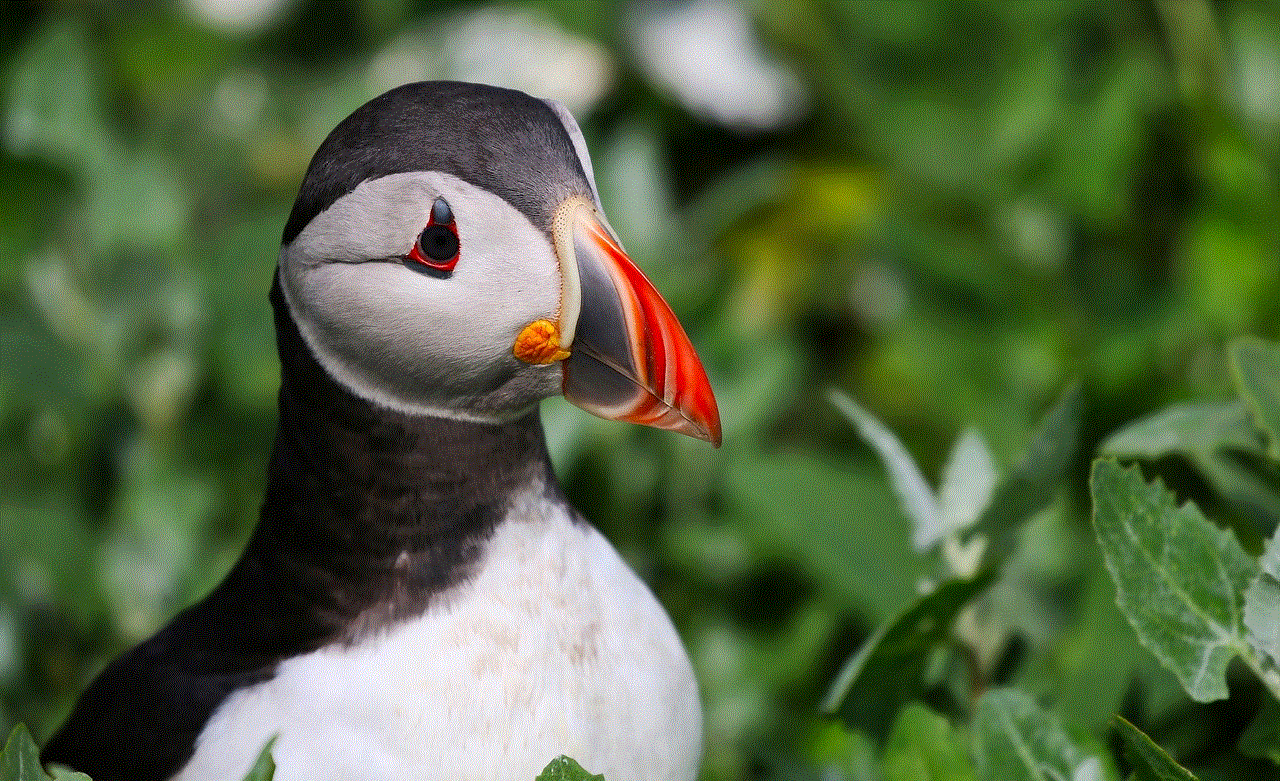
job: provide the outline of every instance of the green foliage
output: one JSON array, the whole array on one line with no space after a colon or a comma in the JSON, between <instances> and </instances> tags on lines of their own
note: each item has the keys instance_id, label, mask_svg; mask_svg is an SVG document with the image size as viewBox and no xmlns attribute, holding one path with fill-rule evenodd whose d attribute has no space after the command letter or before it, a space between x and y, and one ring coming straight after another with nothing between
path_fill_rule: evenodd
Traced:
<instances>
[{"instance_id":1,"label":"green foliage","mask_svg":"<svg viewBox=\"0 0 1280 781\"><path fill-rule=\"evenodd\" d=\"M25 726L19 724L9 735L4 748L0 755L0 777L9 781L48 781L39 761L39 751Z\"/></svg>"},{"instance_id":2,"label":"green foliage","mask_svg":"<svg viewBox=\"0 0 1280 781\"><path fill-rule=\"evenodd\" d=\"M1113 723L1123 742L1125 755L1134 769L1133 778L1137 781L1197 781L1195 776L1172 760L1167 753L1152 741L1148 736L1122 717L1115 716Z\"/></svg>"},{"instance_id":3,"label":"green foliage","mask_svg":"<svg viewBox=\"0 0 1280 781\"><path fill-rule=\"evenodd\" d=\"M885 781L977 781L972 765L960 736L947 719L919 703L911 703L902 708L898 713L886 745L882 764Z\"/></svg>"},{"instance_id":4,"label":"green foliage","mask_svg":"<svg viewBox=\"0 0 1280 781\"><path fill-rule=\"evenodd\" d=\"M1276 535L1267 541L1265 551L1259 562L1259 571L1244 593L1244 610L1243 623L1249 634L1249 638L1260 655L1267 659L1273 666L1280 663L1280 529Z\"/></svg>"},{"instance_id":5,"label":"green foliage","mask_svg":"<svg viewBox=\"0 0 1280 781\"><path fill-rule=\"evenodd\" d=\"M1176 506L1173 494L1160 485L1146 483L1136 467L1126 470L1113 461L1096 461L1091 482L1095 530L1117 587L1118 603L1145 646L1177 676L1192 698L1203 701L1227 698L1226 669L1230 659L1239 655L1276 697L1280 697L1280 676L1276 668L1280 645L1280 543L1273 535L1258 562L1244 552L1234 534L1211 523L1193 503ZM1238 343L1232 351L1237 386L1244 401L1209 405L1182 405L1132 425L1111 438L1103 449L1131 456L1157 457L1173 451L1188 456L1211 476L1216 455L1232 449L1265 458L1261 443L1271 417L1273 389L1280 386L1280 366L1275 347L1252 339ZM1228 495L1246 507L1258 508L1279 497L1275 486L1260 476L1253 483L1241 483Z\"/></svg>"},{"instance_id":6,"label":"green foliage","mask_svg":"<svg viewBox=\"0 0 1280 781\"><path fill-rule=\"evenodd\" d=\"M536 781L604 781L604 776L590 773L582 768L574 759L566 756L560 756L549 763L537 777Z\"/></svg>"},{"instance_id":7,"label":"green foliage","mask_svg":"<svg viewBox=\"0 0 1280 781\"><path fill-rule=\"evenodd\" d=\"M914 523L913 543L917 550L927 549L941 540L949 533L969 523L972 519L944 517L938 500L934 495L916 463L893 433L847 395L838 391L832 391L832 403L856 426L861 436L877 453L886 469L896 493L902 502L904 512Z\"/></svg>"},{"instance_id":8,"label":"green foliage","mask_svg":"<svg viewBox=\"0 0 1280 781\"><path fill-rule=\"evenodd\" d=\"M1175 453L1189 460L1220 493L1254 519L1259 529L1274 529L1280 522L1280 492L1272 427L1276 414L1276 390L1280 380L1280 362L1275 348L1256 340L1240 340L1230 349L1234 383L1241 399L1233 401L1176 405L1125 427L1102 444L1102 452L1122 458L1157 458Z\"/></svg>"},{"instance_id":9,"label":"green foliage","mask_svg":"<svg viewBox=\"0 0 1280 781\"><path fill-rule=\"evenodd\" d=\"M1094 526L1118 590L1118 601L1141 641L1177 676L1192 698L1203 700L1227 698L1226 667L1231 658L1238 655L1271 693L1238 743L1240 752L1280 764L1280 674L1280 528L1265 544L1262 556L1256 561L1243 551L1234 535L1208 521L1193 503L1176 506L1172 494L1157 483L1145 483L1136 467L1127 470L1112 461L1099 460L1093 467ZM1276 496L1276 485L1265 478L1277 464L1267 462L1259 444L1272 436L1269 421L1274 420L1274 389L1280 386L1280 365L1276 346L1245 339L1232 348L1233 375L1243 401L1209 405L1183 405L1134 424L1110 439L1103 449L1152 458L1173 451L1189 456L1213 481L1213 455L1233 448L1261 458L1260 479L1237 484L1238 491L1224 493L1245 507L1260 508ZM1117 716L1115 720L1139 779L1194 778L1133 725Z\"/></svg>"},{"instance_id":10,"label":"green foliage","mask_svg":"<svg viewBox=\"0 0 1280 781\"><path fill-rule=\"evenodd\" d=\"M1256 425L1265 435L1269 444L1268 451L1273 460L1280 461L1280 346L1270 345L1255 339L1238 342L1232 351L1232 362L1233 374L1242 397L1249 410Z\"/></svg>"},{"instance_id":11,"label":"green foliage","mask_svg":"<svg viewBox=\"0 0 1280 781\"><path fill-rule=\"evenodd\" d=\"M941 584L930 593L918 599L892 620L877 630L845 664L824 701L824 710L839 714L850 726L874 734L881 733L892 721L893 715L906 703L921 696L929 685L925 672L935 653L952 642L952 627L961 611L991 584L996 573L988 568L969 579L954 579Z\"/></svg>"},{"instance_id":12,"label":"green foliage","mask_svg":"<svg viewBox=\"0 0 1280 781\"><path fill-rule=\"evenodd\" d=\"M1260 443L1250 422L1245 406L1237 401L1175 405L1127 426L1109 438L1102 447L1104 452L1120 457L1135 458L1156 458L1173 453L1206 463L1222 450L1258 451Z\"/></svg>"},{"instance_id":13,"label":"green foliage","mask_svg":"<svg viewBox=\"0 0 1280 781\"><path fill-rule=\"evenodd\" d=\"M49 781L50 777L46 773L39 760L39 751L35 743L25 725L19 724L13 728L0 755L0 781ZM90 781L89 777L82 773L66 771L65 769L55 768L52 777L53 781Z\"/></svg>"},{"instance_id":14,"label":"green foliage","mask_svg":"<svg viewBox=\"0 0 1280 781\"><path fill-rule=\"evenodd\" d=\"M1048 506L1057 493L1076 450L1083 404L1080 387L1072 385L1042 421L1022 461L1008 476L998 483L990 502L978 517L972 532L992 538L999 553L1005 553L1012 544L1009 538L1015 528L1028 518Z\"/></svg>"},{"instance_id":15,"label":"green foliage","mask_svg":"<svg viewBox=\"0 0 1280 781\"><path fill-rule=\"evenodd\" d=\"M1210 523L1193 503L1177 506L1173 494L1157 483L1146 483L1136 467L1126 469L1111 461L1096 461L1091 482L1095 528L1107 565L1117 586L1118 603L1143 644L1178 677L1192 698L1203 702L1227 697L1225 674L1228 662L1236 655L1251 653L1245 638L1243 592L1257 572L1256 563L1244 553L1233 534Z\"/></svg>"},{"instance_id":16,"label":"green foliage","mask_svg":"<svg viewBox=\"0 0 1280 781\"><path fill-rule=\"evenodd\" d=\"M1041 708L1024 692L1008 689L988 691L979 701L974 717L974 752L978 776L983 781L1048 781L1052 779L1101 779L1105 777L1100 757L1090 755L1070 737L1057 717Z\"/></svg>"},{"instance_id":17,"label":"green foliage","mask_svg":"<svg viewBox=\"0 0 1280 781\"><path fill-rule=\"evenodd\" d=\"M271 737L263 747L249 772L245 777L243 781L272 781L276 767L271 751L277 737Z\"/></svg>"}]
</instances>

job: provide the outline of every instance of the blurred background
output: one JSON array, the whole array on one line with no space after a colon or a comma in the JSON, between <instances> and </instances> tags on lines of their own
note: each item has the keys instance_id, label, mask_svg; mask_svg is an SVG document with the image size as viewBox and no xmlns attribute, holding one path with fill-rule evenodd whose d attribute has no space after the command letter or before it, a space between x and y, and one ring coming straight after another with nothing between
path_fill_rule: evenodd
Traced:
<instances>
[{"instance_id":1,"label":"blurred background","mask_svg":"<svg viewBox=\"0 0 1280 781\"><path fill-rule=\"evenodd\" d=\"M154 4L5 3L0 12L0 733L23 720L43 742L95 671L219 581L255 522L274 423L278 371L266 296L284 221L311 153L331 128L365 100L406 81L446 77L505 85L566 102L583 126L611 224L684 322L708 369L725 422L724 448L593 418L559 402L543 408L555 461L574 503L614 541L670 609L696 663L707 713L706 780L815 777L856 760L858 738L820 719L816 705L845 657L938 571L938 561L911 549L909 526L878 461L826 399L828 388L844 389L897 433L933 480L962 430L977 429L1003 473L1019 460L1035 421L1073 379L1082 381L1087 410L1079 459L1062 499L1035 519L990 599L988 625L998 635L990 675L1043 696L1072 724L1097 733L1113 711L1137 713L1165 746L1212 767L1226 748L1202 724L1230 712L1190 703L1123 624L1087 525L1087 455L1117 425L1174 401L1230 394L1223 346L1240 333L1280 339L1280 4L1272 2L822 2L818 0L506 3L385 1L189 0ZM1189 472L1178 486L1189 497L1215 501Z\"/></svg>"}]
</instances>

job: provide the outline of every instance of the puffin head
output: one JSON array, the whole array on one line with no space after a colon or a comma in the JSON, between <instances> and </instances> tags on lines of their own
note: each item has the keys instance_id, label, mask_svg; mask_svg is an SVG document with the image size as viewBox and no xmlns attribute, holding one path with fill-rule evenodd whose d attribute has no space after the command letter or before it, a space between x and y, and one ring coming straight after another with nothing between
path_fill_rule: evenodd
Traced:
<instances>
[{"instance_id":1,"label":"puffin head","mask_svg":"<svg viewBox=\"0 0 1280 781\"><path fill-rule=\"evenodd\" d=\"M366 103L333 130L313 157L284 232L279 261L280 284L289 310L309 348L328 373L354 394L400 412L500 423L524 415L541 400L558 393L595 415L678 431L719 445L721 433L716 403L701 363L668 305L621 248L601 209L584 140L572 116L560 105L511 90L456 82L421 82L398 87Z\"/></svg>"}]
</instances>

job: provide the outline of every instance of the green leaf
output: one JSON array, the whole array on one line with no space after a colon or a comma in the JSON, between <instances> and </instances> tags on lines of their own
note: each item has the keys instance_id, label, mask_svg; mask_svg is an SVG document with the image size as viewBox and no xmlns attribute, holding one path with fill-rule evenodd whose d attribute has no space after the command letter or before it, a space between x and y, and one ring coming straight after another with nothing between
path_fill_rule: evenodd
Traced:
<instances>
[{"instance_id":1,"label":"green leaf","mask_svg":"<svg viewBox=\"0 0 1280 781\"><path fill-rule=\"evenodd\" d=\"M1100 759L1089 755L1070 738L1057 716L1040 708L1029 695L1014 689L996 689L987 692L979 701L973 722L974 759L979 778L985 781L1068 781L1087 778L1100 779L1103 775Z\"/></svg>"},{"instance_id":2,"label":"green leaf","mask_svg":"<svg viewBox=\"0 0 1280 781\"><path fill-rule=\"evenodd\" d=\"M24 724L18 724L11 732L4 748L0 753L0 778L4 781L50 781L39 760L39 750ZM57 773L56 778L60 781L89 781L88 777L81 773L64 771Z\"/></svg>"},{"instance_id":3,"label":"green leaf","mask_svg":"<svg viewBox=\"0 0 1280 781\"><path fill-rule=\"evenodd\" d=\"M1260 528L1272 528L1280 519L1280 497L1274 485L1241 462L1234 450L1261 458L1266 455L1261 438L1244 403L1239 401L1198 403L1173 406L1127 426L1107 439L1100 447L1101 454L1124 458L1155 459L1170 455L1180 455L1191 462L1222 497L1235 504L1256 520Z\"/></svg>"},{"instance_id":4,"label":"green leaf","mask_svg":"<svg viewBox=\"0 0 1280 781\"><path fill-rule=\"evenodd\" d=\"M1194 458L1225 448L1236 449L1257 454L1262 454L1261 443L1249 419L1245 405L1238 401L1193 403L1173 406L1129 424L1103 442L1099 449L1102 454L1125 458L1157 459L1174 453Z\"/></svg>"},{"instance_id":5,"label":"green leaf","mask_svg":"<svg viewBox=\"0 0 1280 781\"><path fill-rule=\"evenodd\" d=\"M1264 432L1269 442L1268 453L1272 459L1280 460L1280 345L1273 345L1258 339L1245 339L1234 344L1231 351L1233 373L1242 398L1248 408L1257 427Z\"/></svg>"},{"instance_id":6,"label":"green leaf","mask_svg":"<svg viewBox=\"0 0 1280 781\"><path fill-rule=\"evenodd\" d=\"M244 781L272 781L276 767L270 751L279 736L272 736L263 747L248 774L244 777Z\"/></svg>"},{"instance_id":7,"label":"green leaf","mask_svg":"<svg viewBox=\"0 0 1280 781\"><path fill-rule=\"evenodd\" d=\"M1273 664L1280 664L1280 529L1268 540L1259 564L1261 570L1245 592L1244 624L1249 633L1248 640L1259 653L1269 657Z\"/></svg>"},{"instance_id":8,"label":"green leaf","mask_svg":"<svg viewBox=\"0 0 1280 781\"><path fill-rule=\"evenodd\" d=\"M924 673L932 651L950 640L952 626L959 612L995 580L996 569L988 567L970 579L957 579L944 582L931 593L919 598L870 637L846 663L824 699L823 708L827 713L837 713L849 726L866 730L869 734L882 736L902 703L916 698L925 690Z\"/></svg>"},{"instance_id":9,"label":"green leaf","mask_svg":"<svg viewBox=\"0 0 1280 781\"><path fill-rule=\"evenodd\" d=\"M940 479L938 493L938 505L944 529L948 531L961 529L973 524L989 503L997 481L998 476L992 455L982 435L974 428L967 428L957 439L949 455Z\"/></svg>"},{"instance_id":10,"label":"green leaf","mask_svg":"<svg viewBox=\"0 0 1280 781\"><path fill-rule=\"evenodd\" d=\"M1221 496L1239 508L1245 516L1253 520L1257 529L1271 529L1280 525L1280 496L1275 479L1250 465L1226 449L1191 458L1205 478ZM1240 531L1247 531L1251 527L1245 527Z\"/></svg>"},{"instance_id":11,"label":"green leaf","mask_svg":"<svg viewBox=\"0 0 1280 781\"><path fill-rule=\"evenodd\" d=\"M882 765L885 781L977 781L972 765L959 738L947 719L935 713L921 703L911 703L902 709L897 718L885 749Z\"/></svg>"},{"instance_id":12,"label":"green leaf","mask_svg":"<svg viewBox=\"0 0 1280 781\"><path fill-rule=\"evenodd\" d=\"M1125 755L1133 769L1137 781L1196 781L1196 777L1176 762L1159 746L1152 741L1147 735L1121 716L1115 715L1112 722L1123 742Z\"/></svg>"},{"instance_id":13,"label":"green leaf","mask_svg":"<svg viewBox=\"0 0 1280 781\"><path fill-rule=\"evenodd\" d=\"M22 724L18 724L12 731L0 756L0 777L6 781L48 781L39 761L39 752L27 728Z\"/></svg>"},{"instance_id":14,"label":"green leaf","mask_svg":"<svg viewBox=\"0 0 1280 781\"><path fill-rule=\"evenodd\" d=\"M854 424L862 437L878 454L889 475L891 484L901 501L905 513L913 522L912 542L917 551L924 551L942 539L950 530L945 528L937 500L915 461L898 438L882 423L844 393L833 390L828 394L832 404Z\"/></svg>"},{"instance_id":15,"label":"green leaf","mask_svg":"<svg viewBox=\"0 0 1280 781\"><path fill-rule=\"evenodd\" d=\"M604 776L590 773L584 769L572 758L563 755L551 761L537 777L535 781L604 781Z\"/></svg>"},{"instance_id":16,"label":"green leaf","mask_svg":"<svg viewBox=\"0 0 1280 781\"><path fill-rule=\"evenodd\" d=\"M1028 448L1026 455L1017 468L999 483L989 504L971 529L971 534L984 533L992 542L993 556L1001 557L1012 547L1011 532L1026 519L1047 507L1054 498L1075 453L1083 403L1079 384L1073 384L1063 394L1059 401L1044 417Z\"/></svg>"},{"instance_id":17,"label":"green leaf","mask_svg":"<svg viewBox=\"0 0 1280 781\"><path fill-rule=\"evenodd\" d=\"M1091 485L1094 529L1117 590L1117 603L1141 641L1176 676L1193 699L1203 702L1226 698L1225 669L1236 654L1252 655L1244 638L1242 593L1258 569L1232 534L1208 522L1194 504L1176 505L1174 496L1158 483L1146 483L1137 468L1125 469L1114 461L1100 460L1094 463Z\"/></svg>"}]
</instances>

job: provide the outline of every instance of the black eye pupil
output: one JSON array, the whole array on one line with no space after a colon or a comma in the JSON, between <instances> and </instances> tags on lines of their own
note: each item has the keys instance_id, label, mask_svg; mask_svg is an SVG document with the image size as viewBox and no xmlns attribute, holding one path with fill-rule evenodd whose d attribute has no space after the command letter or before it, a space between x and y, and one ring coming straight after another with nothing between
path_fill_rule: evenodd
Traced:
<instances>
[{"instance_id":1,"label":"black eye pupil","mask_svg":"<svg viewBox=\"0 0 1280 781\"><path fill-rule=\"evenodd\" d=\"M440 262L447 262L458 254L459 245L458 238L447 225L433 225L426 228L419 237L419 242L422 252L431 259Z\"/></svg>"}]
</instances>

